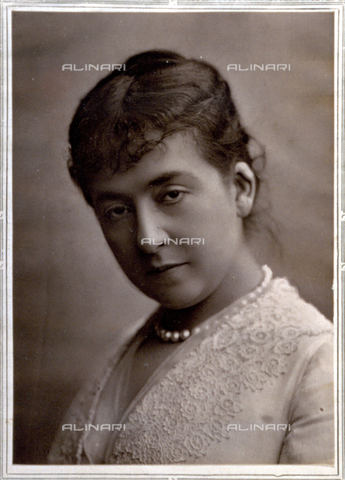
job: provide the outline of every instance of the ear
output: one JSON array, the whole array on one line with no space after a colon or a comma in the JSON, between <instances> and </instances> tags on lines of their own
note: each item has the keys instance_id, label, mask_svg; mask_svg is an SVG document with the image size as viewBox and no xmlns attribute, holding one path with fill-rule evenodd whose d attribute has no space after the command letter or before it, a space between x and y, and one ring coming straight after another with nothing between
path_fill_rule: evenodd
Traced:
<instances>
[{"instance_id":1,"label":"ear","mask_svg":"<svg viewBox=\"0 0 345 480\"><path fill-rule=\"evenodd\" d=\"M250 213L252 209L254 203L256 191L256 182L255 175L247 163L240 161L242 162L237 162L234 168L234 175L233 180L236 190L236 202L237 212L238 216L243 218L247 217Z\"/></svg>"}]
</instances>

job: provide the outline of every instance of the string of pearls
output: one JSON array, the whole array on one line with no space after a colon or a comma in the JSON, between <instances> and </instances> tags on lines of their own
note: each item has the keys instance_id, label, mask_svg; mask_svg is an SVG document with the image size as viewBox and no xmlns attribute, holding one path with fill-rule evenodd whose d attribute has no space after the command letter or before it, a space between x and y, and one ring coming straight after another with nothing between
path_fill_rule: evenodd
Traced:
<instances>
[{"instance_id":1,"label":"string of pearls","mask_svg":"<svg viewBox=\"0 0 345 480\"><path fill-rule=\"evenodd\" d=\"M165 342L171 342L176 343L188 339L192 334L197 333L201 330L199 326L191 330L189 329L184 329L181 331L170 331L160 327L157 323L155 326L155 332L160 339ZM270 268L265 264L262 268L264 274L264 278L261 284L257 288L247 295L241 300L240 304L244 306L248 304L253 302L263 291L266 287L272 278L272 272Z\"/></svg>"}]
</instances>

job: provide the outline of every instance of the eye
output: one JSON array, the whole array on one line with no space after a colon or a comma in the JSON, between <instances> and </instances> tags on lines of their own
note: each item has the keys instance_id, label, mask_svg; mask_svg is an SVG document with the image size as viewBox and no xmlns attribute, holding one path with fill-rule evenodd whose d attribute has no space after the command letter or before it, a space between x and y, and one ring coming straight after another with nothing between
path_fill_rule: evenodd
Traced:
<instances>
[{"instance_id":1,"label":"eye","mask_svg":"<svg viewBox=\"0 0 345 480\"><path fill-rule=\"evenodd\" d=\"M103 215L106 219L111 220L118 220L123 218L130 214L132 210L129 206L121 204L115 204L117 205L113 205L106 209Z\"/></svg>"},{"instance_id":2,"label":"eye","mask_svg":"<svg viewBox=\"0 0 345 480\"><path fill-rule=\"evenodd\" d=\"M171 204L178 203L184 196L187 192L183 190L176 188L171 188L170 190L166 191L160 196L159 201L160 203L167 204Z\"/></svg>"}]
</instances>

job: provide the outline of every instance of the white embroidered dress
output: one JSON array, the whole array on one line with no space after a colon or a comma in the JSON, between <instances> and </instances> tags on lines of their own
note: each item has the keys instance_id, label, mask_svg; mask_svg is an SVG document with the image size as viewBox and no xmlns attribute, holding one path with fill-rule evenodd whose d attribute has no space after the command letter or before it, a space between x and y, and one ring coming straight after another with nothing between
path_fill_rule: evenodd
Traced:
<instances>
[{"instance_id":1,"label":"white embroidered dress","mask_svg":"<svg viewBox=\"0 0 345 480\"><path fill-rule=\"evenodd\" d=\"M258 295L249 294L204 322L199 332L180 344L171 357L162 363L136 397L128 401L126 395L130 371L136 350L147 332L152 326L146 325L118 352L109 356L102 374L97 375L97 380L79 394L63 423L78 425L79 431L60 431L49 456L49 463L171 464L276 464L280 463L321 464L333 462L333 383L332 324L311 305L302 300L286 279L273 279ZM86 430L88 424L125 424L125 430L113 432Z\"/></svg>"}]
</instances>

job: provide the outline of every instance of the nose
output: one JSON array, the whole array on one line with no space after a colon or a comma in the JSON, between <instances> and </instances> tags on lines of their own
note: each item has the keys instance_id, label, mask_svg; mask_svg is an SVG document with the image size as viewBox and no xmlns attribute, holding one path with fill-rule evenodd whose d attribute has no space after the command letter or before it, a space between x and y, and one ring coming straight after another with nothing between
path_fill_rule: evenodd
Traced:
<instances>
[{"instance_id":1,"label":"nose","mask_svg":"<svg viewBox=\"0 0 345 480\"><path fill-rule=\"evenodd\" d=\"M163 222L161 217L161 213L151 206L149 205L144 205L137 209L137 245L144 253L155 253L160 246L164 244L165 240L169 238L163 227Z\"/></svg>"}]
</instances>

